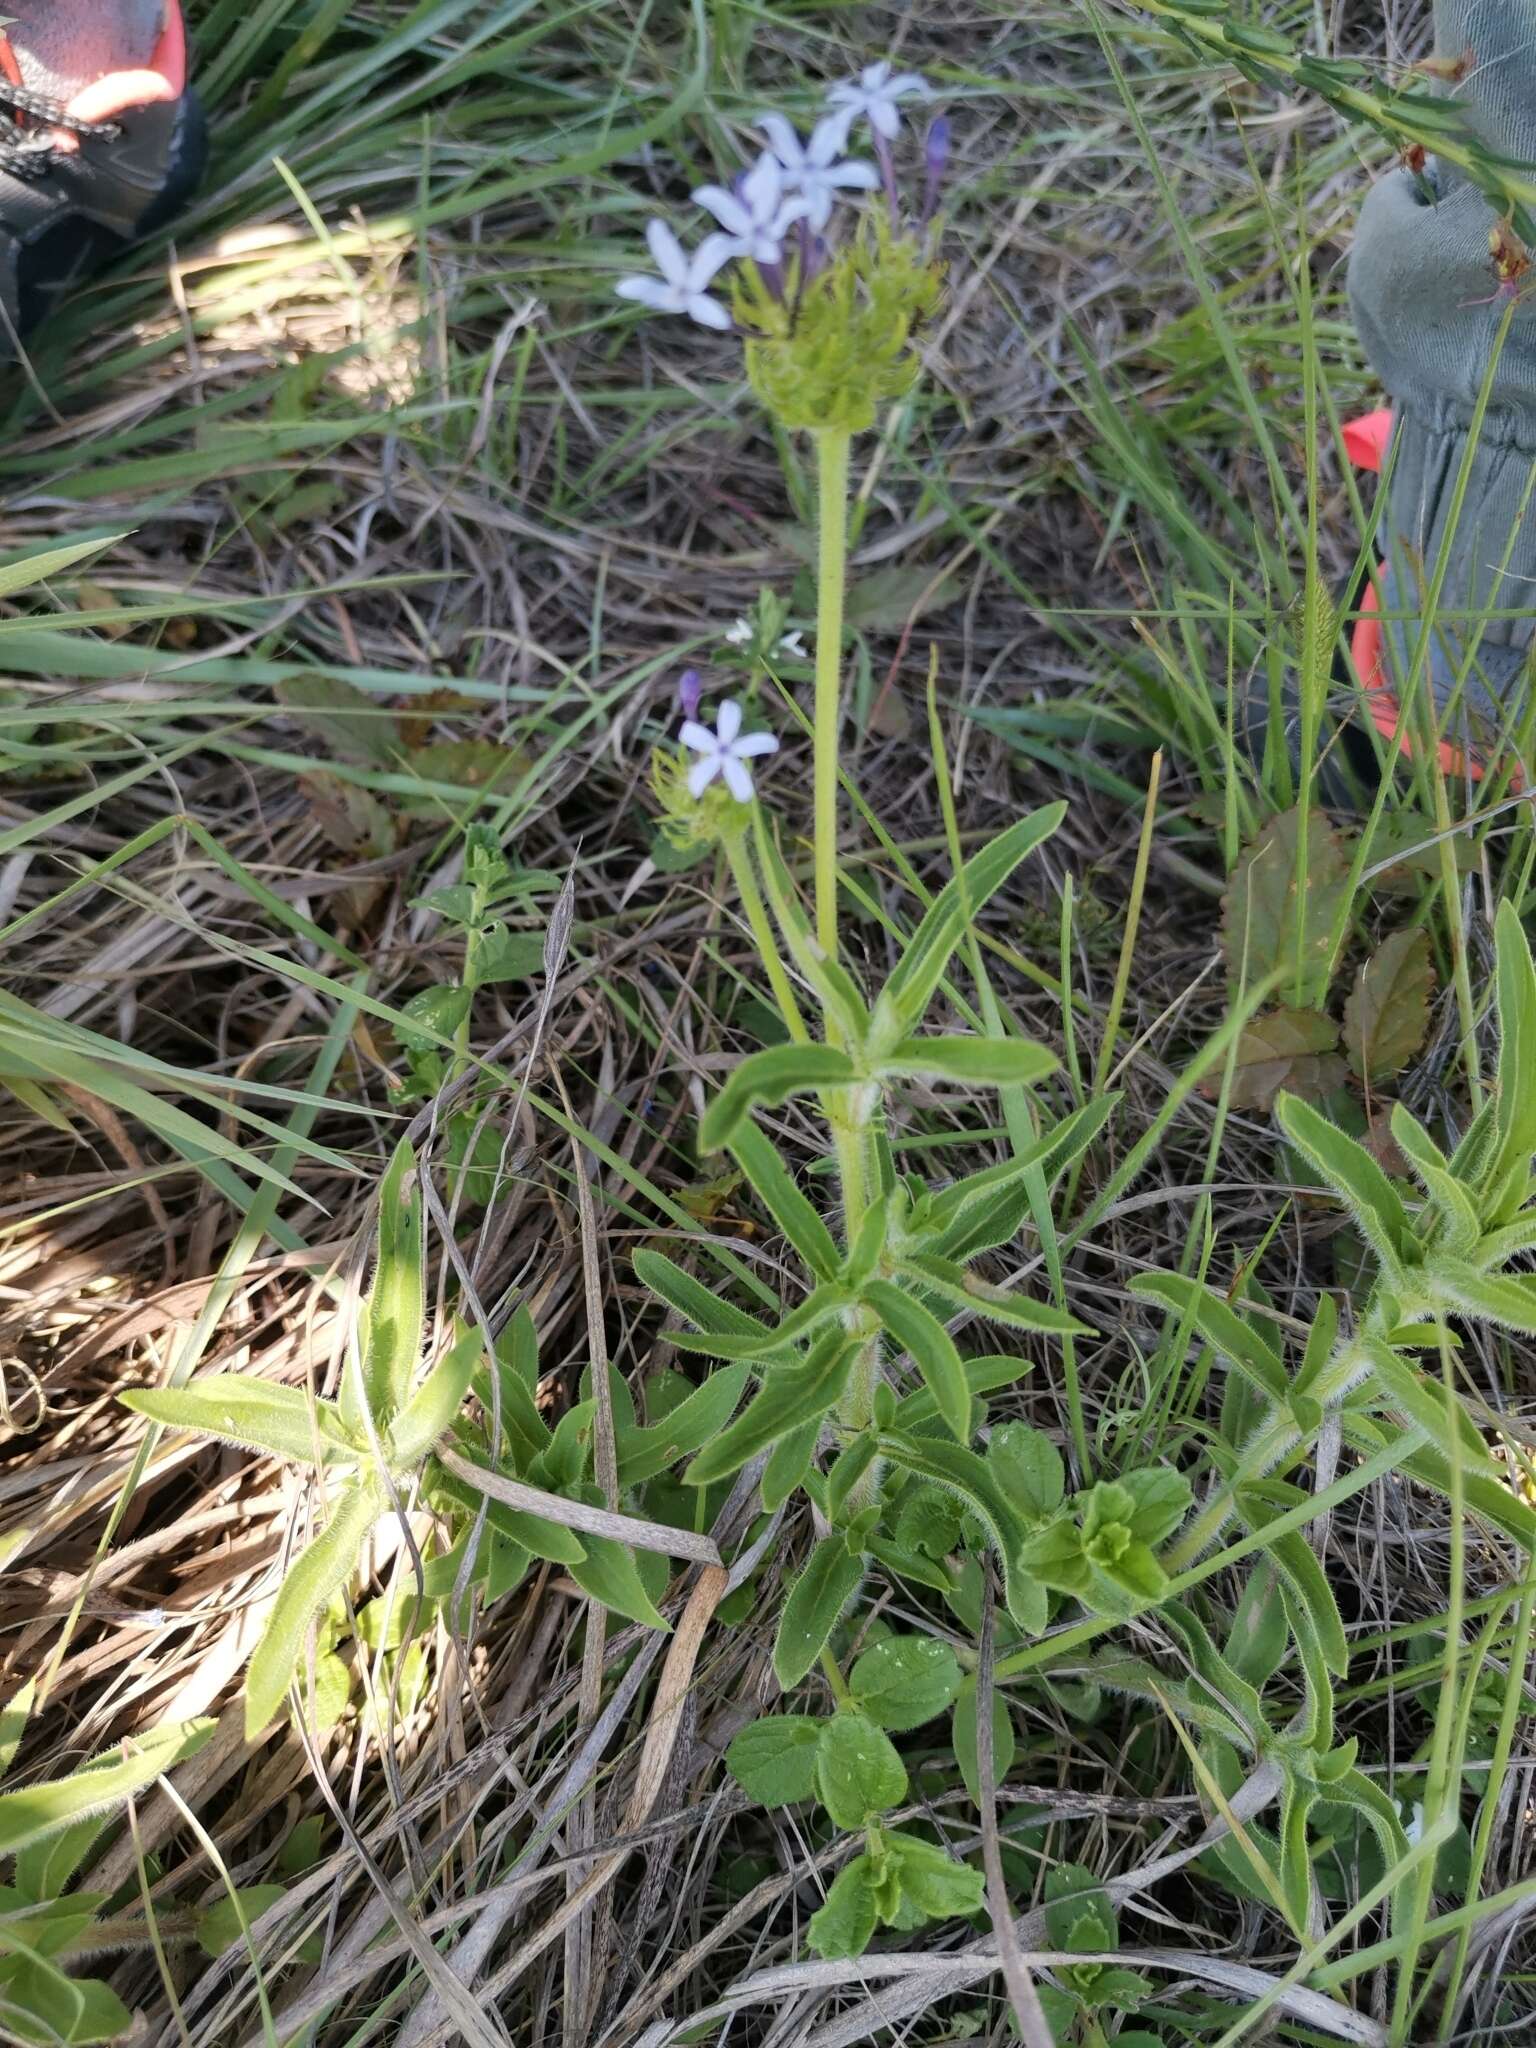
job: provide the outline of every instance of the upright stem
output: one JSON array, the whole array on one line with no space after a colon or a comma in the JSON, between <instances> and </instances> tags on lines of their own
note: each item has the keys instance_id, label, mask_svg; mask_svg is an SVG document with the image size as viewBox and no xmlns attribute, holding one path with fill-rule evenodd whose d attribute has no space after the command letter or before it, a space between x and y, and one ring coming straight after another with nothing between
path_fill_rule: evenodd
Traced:
<instances>
[{"instance_id":1,"label":"upright stem","mask_svg":"<svg viewBox=\"0 0 1536 2048\"><path fill-rule=\"evenodd\" d=\"M838 947L837 876L838 819L837 810L841 691L841 651L846 571L850 437L848 430L829 428L816 433L818 476L818 592L814 724L814 817L816 924L818 940L828 956L835 959Z\"/></svg>"},{"instance_id":2,"label":"upright stem","mask_svg":"<svg viewBox=\"0 0 1536 2048\"><path fill-rule=\"evenodd\" d=\"M791 1040L804 1044L809 1037L763 901L746 842L745 827L729 833L722 841L736 889L768 976L771 990Z\"/></svg>"}]
</instances>

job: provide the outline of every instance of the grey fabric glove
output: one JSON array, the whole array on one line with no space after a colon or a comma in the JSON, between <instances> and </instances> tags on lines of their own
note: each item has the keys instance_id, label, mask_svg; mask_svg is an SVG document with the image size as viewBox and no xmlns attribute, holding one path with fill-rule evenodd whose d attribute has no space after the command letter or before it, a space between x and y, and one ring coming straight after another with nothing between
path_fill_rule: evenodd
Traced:
<instances>
[{"instance_id":1,"label":"grey fabric glove","mask_svg":"<svg viewBox=\"0 0 1536 2048\"><path fill-rule=\"evenodd\" d=\"M1452 725L1514 729L1523 709L1536 624L1536 489L1520 521L1536 451L1536 294L1517 306L1499 359L1460 517L1451 531L1452 500L1472 418L1508 299L1497 291L1488 235L1499 218L1456 168L1432 159L1421 181L1404 169L1384 175L1365 200L1349 270L1349 292L1360 337L1395 406L1391 494L1383 556L1389 566L1384 608L1415 614L1442 556L1448 567L1428 662L1437 703L1446 707L1471 644L1477 653ZM1474 53L1465 79L1455 89L1483 143L1505 159L1536 165L1536 0L1435 0L1436 56L1453 61ZM1399 686L1408 678L1422 628L1413 617L1385 628L1390 671ZM1530 607L1525 616L1481 622L1453 615L1485 608Z\"/></svg>"}]
</instances>

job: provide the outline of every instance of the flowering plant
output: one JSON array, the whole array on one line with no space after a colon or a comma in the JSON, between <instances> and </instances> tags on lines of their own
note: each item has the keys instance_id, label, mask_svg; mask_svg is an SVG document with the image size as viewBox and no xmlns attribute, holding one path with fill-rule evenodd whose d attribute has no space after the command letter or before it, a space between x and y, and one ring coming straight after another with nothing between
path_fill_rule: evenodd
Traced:
<instances>
[{"instance_id":1,"label":"flowering plant","mask_svg":"<svg viewBox=\"0 0 1536 2048\"><path fill-rule=\"evenodd\" d=\"M824 1957L858 1955L878 1930L976 1910L980 1878L944 1849L891 1825L909 1782L892 1735L950 1712L954 1752L973 1799L988 1798L977 1714L993 1683L1078 1676L1155 1699L1203 1744L1205 1780L1233 1798L1245 1768L1263 1775L1283 1806L1280 1838L1252 1831L1268 1891L1303 1931L1316 1919L1314 1825L1349 1809L1393 1857L1406 1852L1392 1805L1333 1739L1333 1680L1346 1669L1343 1621L1298 1523L1297 1491L1284 1474L1325 1429L1369 1459L1383 1454L1533 1548L1536 1523L1443 1385L1412 1358L1450 1314L1536 1331L1536 1282L1505 1269L1536 1243L1536 1099L1520 1077L1536 1038L1536 969L1515 916L1500 916L1498 1001L1503 1045L1499 1084L1454 1156L1402 1111L1391 1128L1426 1193L1411 1209L1370 1154L1300 1101L1283 1101L1280 1122L1295 1151L1349 1209L1379 1274L1351 1333L1325 1297L1299 1356L1200 1277L1146 1273L1131 1296L1173 1320L1175 1349L1195 1335L1231 1376L1210 1455L1216 1475L1197 1510L1186 1473L1089 1443L1075 1345L1093 1334L1066 1299L1055 1201L1117 1106L1102 1083L1054 1116L1036 1091L1058 1062L1014 1026L990 980L975 926L995 894L1062 821L1063 804L1018 819L956 868L871 986L840 957L839 897L842 634L852 443L920 374L915 339L942 292L934 214L951 140L942 114L927 126L919 204L903 208L895 145L923 80L878 63L833 92L807 140L776 113L756 124L770 147L738 181L695 194L717 224L690 258L651 229L666 272L656 290L626 278L619 290L742 337L751 386L782 431L812 434L819 478L814 720L814 921L806 915L747 764L776 750L729 698L706 726L697 672L684 676L682 747L657 749L652 780L673 843L722 849L785 1031L730 1070L700 1121L700 1150L727 1152L803 1269L803 1285L772 1321L746 1314L653 1247L635 1254L636 1274L681 1320L669 1341L753 1376L746 1402L698 1451L685 1476L699 1490L754 1476L766 1512L804 1501L813 1540L777 1618L772 1667L785 1691L820 1671L834 1711L764 1716L733 1741L727 1763L750 1795L769 1806L816 1797L834 1823L864 1837L808 1931ZM1259 1668L1236 1631L1219 1649L1186 1596L1217 1568L1206 1556L1232 1522L1265 1552L1285 1641L1295 1641L1302 1699L1278 1709L1260 1696L1281 1655ZM998 1163L935 1187L902 1133L912 1085L997 1090L1009 1143ZM1055 1913L1066 2020L1139 2001L1144 1980L1103 1963L1116 1934L1111 1909L1085 1905L1075 1876ZM912 1602L937 1596L993 1653L886 1634L844 1670L842 1620L875 1569L902 1582ZM1021 1421L990 1421L986 1397L1029 1369L1018 1354L962 1353L954 1333L980 1324L1059 1360L1072 1454ZM838 1199L828 1216L806 1191L758 1116L798 1099L815 1105L826 1128ZM1155 1610L1191 1676L1087 1644ZM996 1284L983 1262L1032 1228L1047 1288ZM770 671L783 617L765 606L759 623L727 635ZM1006 1771L1013 1737L1005 1713L986 1744L990 1772ZM925 1029L941 992L974 1029ZM862 123L874 161L846 153ZM722 296L693 301L733 265Z\"/></svg>"}]
</instances>

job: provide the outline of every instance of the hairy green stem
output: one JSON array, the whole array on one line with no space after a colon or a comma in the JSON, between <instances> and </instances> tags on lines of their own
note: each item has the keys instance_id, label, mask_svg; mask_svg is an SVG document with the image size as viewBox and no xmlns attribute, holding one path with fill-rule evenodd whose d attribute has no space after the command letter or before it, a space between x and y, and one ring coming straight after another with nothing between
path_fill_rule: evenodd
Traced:
<instances>
[{"instance_id":1,"label":"hairy green stem","mask_svg":"<svg viewBox=\"0 0 1536 2048\"><path fill-rule=\"evenodd\" d=\"M818 485L818 569L814 725L814 819L816 926L818 940L830 959L838 951L837 873L838 824L837 819L838 764L841 700L841 651L846 573L850 436L846 429L826 428L816 434Z\"/></svg>"}]
</instances>

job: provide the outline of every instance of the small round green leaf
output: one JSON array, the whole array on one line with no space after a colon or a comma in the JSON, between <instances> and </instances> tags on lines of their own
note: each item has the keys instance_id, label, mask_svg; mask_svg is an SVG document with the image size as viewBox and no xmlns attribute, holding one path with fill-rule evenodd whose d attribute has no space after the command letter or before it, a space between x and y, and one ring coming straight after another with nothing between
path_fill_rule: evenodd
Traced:
<instances>
[{"instance_id":1,"label":"small round green leaf","mask_svg":"<svg viewBox=\"0 0 1536 2048\"><path fill-rule=\"evenodd\" d=\"M959 1692L963 1677L953 1649L930 1637L910 1635L888 1638L865 1651L856 1661L850 1677L850 1688L859 1706L883 1728L897 1730L913 1729L936 1716L951 1704Z\"/></svg>"},{"instance_id":2,"label":"small round green leaf","mask_svg":"<svg viewBox=\"0 0 1536 2048\"><path fill-rule=\"evenodd\" d=\"M862 1828L868 1820L899 1804L906 1796L908 1782L905 1768L891 1741L865 1712L845 1707L821 1727L816 1762L817 1789L823 1805L837 1826L850 1829Z\"/></svg>"},{"instance_id":3,"label":"small round green leaf","mask_svg":"<svg viewBox=\"0 0 1536 2048\"><path fill-rule=\"evenodd\" d=\"M807 1932L808 1944L825 1960L851 1959L865 1953L876 1926L875 1871L868 1853L854 1858L836 1878L821 1909L812 1917Z\"/></svg>"},{"instance_id":4,"label":"small round green leaf","mask_svg":"<svg viewBox=\"0 0 1536 2048\"><path fill-rule=\"evenodd\" d=\"M808 1715L779 1715L762 1717L737 1733L724 1756L728 1770L745 1792L758 1803L771 1809L810 1797L815 1792L817 1752L823 1724Z\"/></svg>"}]
</instances>

